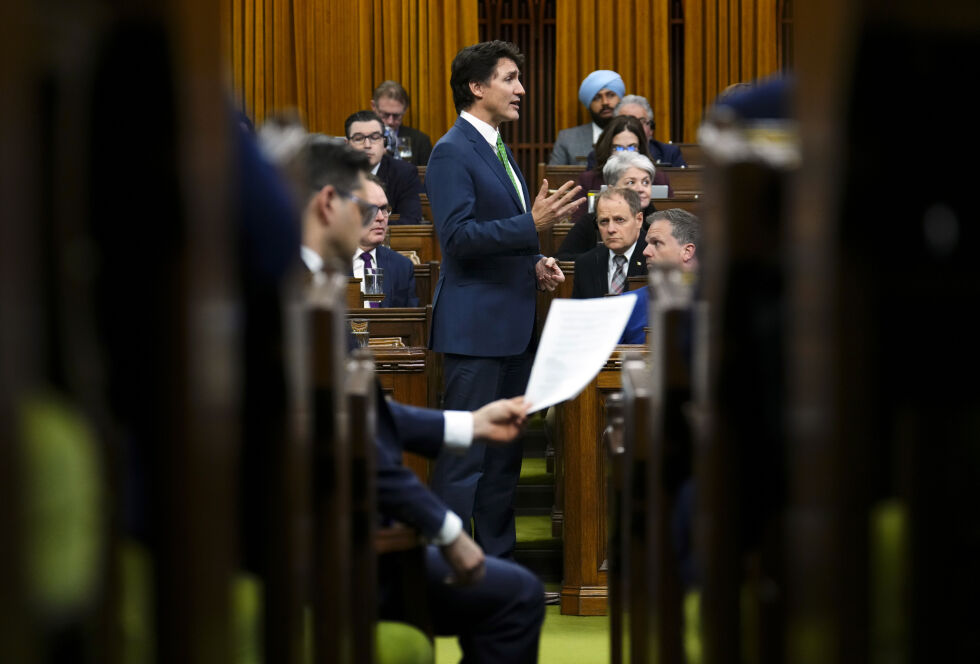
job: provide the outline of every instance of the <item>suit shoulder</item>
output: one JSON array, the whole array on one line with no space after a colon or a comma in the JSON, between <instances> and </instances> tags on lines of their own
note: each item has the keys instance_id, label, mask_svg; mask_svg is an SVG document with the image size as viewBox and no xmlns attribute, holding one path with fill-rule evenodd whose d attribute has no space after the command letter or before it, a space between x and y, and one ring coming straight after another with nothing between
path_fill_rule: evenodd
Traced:
<instances>
[{"instance_id":1,"label":"suit shoulder","mask_svg":"<svg viewBox=\"0 0 980 664\"><path fill-rule=\"evenodd\" d=\"M390 249L381 245L376 250L393 263L412 268L414 267L412 261L398 252Z\"/></svg>"}]
</instances>

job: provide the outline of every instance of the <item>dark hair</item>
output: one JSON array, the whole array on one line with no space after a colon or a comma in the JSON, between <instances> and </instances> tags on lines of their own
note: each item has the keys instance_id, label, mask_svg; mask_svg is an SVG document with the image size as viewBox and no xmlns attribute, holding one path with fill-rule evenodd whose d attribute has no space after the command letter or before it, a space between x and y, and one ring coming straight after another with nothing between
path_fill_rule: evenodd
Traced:
<instances>
[{"instance_id":1,"label":"dark hair","mask_svg":"<svg viewBox=\"0 0 980 664\"><path fill-rule=\"evenodd\" d=\"M370 110L362 110L354 113L345 120L345 135L349 140L350 136L350 128L353 123L358 122L367 122L374 121L379 123L381 133L384 133L385 126L383 121L377 114Z\"/></svg>"},{"instance_id":2,"label":"dark hair","mask_svg":"<svg viewBox=\"0 0 980 664\"><path fill-rule=\"evenodd\" d=\"M469 86L471 82L487 83L492 77L501 58L508 58L515 62L519 70L523 70L525 59L516 45L510 42L494 40L465 47L459 51L452 62L450 83L453 95L453 100L457 113L472 106L476 100Z\"/></svg>"},{"instance_id":3,"label":"dark hair","mask_svg":"<svg viewBox=\"0 0 980 664\"><path fill-rule=\"evenodd\" d=\"M387 187L384 181L374 173L368 172L365 176L366 180L374 183L380 187L387 198L388 196L388 192Z\"/></svg>"},{"instance_id":4,"label":"dark hair","mask_svg":"<svg viewBox=\"0 0 980 664\"><path fill-rule=\"evenodd\" d=\"M662 219L668 221L671 225L671 234L681 245L694 244L698 253L703 253L701 245L701 226L698 217L680 208L672 208L664 210L659 210L651 214L648 219L651 224L655 221Z\"/></svg>"},{"instance_id":5,"label":"dark hair","mask_svg":"<svg viewBox=\"0 0 980 664\"><path fill-rule=\"evenodd\" d=\"M621 198L626 202L633 216L642 211L641 200L638 193L632 189L608 187L600 192L596 198L594 207L595 211L596 222L598 222L598 209L600 201L613 198Z\"/></svg>"},{"instance_id":6,"label":"dark hair","mask_svg":"<svg viewBox=\"0 0 980 664\"><path fill-rule=\"evenodd\" d=\"M321 134L310 136L308 147L308 186L311 194L318 192L328 184L343 192L349 193L359 185L359 173L369 173L371 164L366 153L355 149L337 139L332 139Z\"/></svg>"},{"instance_id":7,"label":"dark hair","mask_svg":"<svg viewBox=\"0 0 980 664\"><path fill-rule=\"evenodd\" d=\"M384 81L375 88L372 99L375 102L384 97L393 99L403 104L407 109L410 105L410 99L408 94L404 87L398 82L391 80Z\"/></svg>"},{"instance_id":8,"label":"dark hair","mask_svg":"<svg viewBox=\"0 0 980 664\"><path fill-rule=\"evenodd\" d=\"M595 147L596 161L595 169L600 175L605 164L613 152L612 141L615 136L628 130L637 137L639 143L638 152L653 160L649 151L649 144L642 124L636 117L620 115L613 118L603 130L599 137Z\"/></svg>"}]
</instances>

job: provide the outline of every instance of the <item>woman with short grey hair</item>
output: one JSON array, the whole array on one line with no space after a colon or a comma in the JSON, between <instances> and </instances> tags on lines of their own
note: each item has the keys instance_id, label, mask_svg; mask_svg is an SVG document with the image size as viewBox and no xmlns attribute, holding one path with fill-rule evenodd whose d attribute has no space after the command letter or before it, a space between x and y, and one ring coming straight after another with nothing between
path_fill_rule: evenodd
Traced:
<instances>
[{"instance_id":1,"label":"woman with short grey hair","mask_svg":"<svg viewBox=\"0 0 980 664\"><path fill-rule=\"evenodd\" d=\"M614 153L606 162L602 170L602 177L607 186L632 189L638 193L644 212L644 219L657 210L652 203L651 188L656 173L654 163L646 156L638 152L625 150ZM577 220L570 230L556 253L558 260L573 260L579 255L593 248L601 241L594 213L588 213ZM645 220L642 233L646 232L647 224Z\"/></svg>"}]
</instances>

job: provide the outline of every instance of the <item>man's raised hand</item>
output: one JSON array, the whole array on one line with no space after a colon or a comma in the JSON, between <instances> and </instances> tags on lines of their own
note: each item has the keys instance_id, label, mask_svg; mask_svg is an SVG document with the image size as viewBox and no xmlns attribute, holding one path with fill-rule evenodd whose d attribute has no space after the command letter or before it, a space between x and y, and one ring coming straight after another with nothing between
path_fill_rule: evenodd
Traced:
<instances>
[{"instance_id":1,"label":"man's raised hand","mask_svg":"<svg viewBox=\"0 0 980 664\"><path fill-rule=\"evenodd\" d=\"M558 221L567 217L584 204L586 199L582 198L576 199L575 196L581 191L581 187L570 181L566 182L554 193L549 194L548 181L545 179L534 201L531 213L537 231L548 229Z\"/></svg>"}]
</instances>

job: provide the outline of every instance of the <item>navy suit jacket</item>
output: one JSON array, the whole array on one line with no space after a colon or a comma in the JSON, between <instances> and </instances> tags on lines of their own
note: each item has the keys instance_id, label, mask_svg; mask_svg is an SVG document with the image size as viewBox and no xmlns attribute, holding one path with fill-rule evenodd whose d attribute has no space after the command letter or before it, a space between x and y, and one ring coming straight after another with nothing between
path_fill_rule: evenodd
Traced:
<instances>
[{"instance_id":1,"label":"navy suit jacket","mask_svg":"<svg viewBox=\"0 0 980 664\"><path fill-rule=\"evenodd\" d=\"M382 246L377 246L376 253L378 266L384 270L383 290L385 297L381 304L381 308L404 307L415 307L419 306L414 275L414 266L411 260L395 251Z\"/></svg>"},{"instance_id":2,"label":"navy suit jacket","mask_svg":"<svg viewBox=\"0 0 980 664\"><path fill-rule=\"evenodd\" d=\"M688 166L682 155L679 146L660 142L652 139L649 143L649 148L655 164L675 167Z\"/></svg>"},{"instance_id":3,"label":"navy suit jacket","mask_svg":"<svg viewBox=\"0 0 980 664\"><path fill-rule=\"evenodd\" d=\"M415 527L427 538L433 538L442 527L448 508L418 478L413 471L402 464L402 452L406 450L430 458L435 458L441 449L444 436L444 417L442 411L409 406L385 400L380 386L376 384L377 418L376 447L376 475L378 508L382 515Z\"/></svg>"},{"instance_id":4,"label":"navy suit jacket","mask_svg":"<svg viewBox=\"0 0 980 664\"><path fill-rule=\"evenodd\" d=\"M418 170L414 164L401 160L396 160L386 153L382 157L377 174L380 179L386 183L388 201L392 207L392 212L401 215L398 224L418 224L422 222L422 209L419 194L423 192L423 188L418 176Z\"/></svg>"},{"instance_id":5,"label":"navy suit jacket","mask_svg":"<svg viewBox=\"0 0 980 664\"><path fill-rule=\"evenodd\" d=\"M580 255L575 261L575 268L572 298L592 298L605 296L609 291L608 287L609 249L602 244ZM642 254L646 244L642 232L628 261L627 277L647 274L645 259Z\"/></svg>"},{"instance_id":6,"label":"navy suit jacket","mask_svg":"<svg viewBox=\"0 0 980 664\"><path fill-rule=\"evenodd\" d=\"M539 253L538 237L530 211L533 202L520 171L509 149L507 153L511 167L520 184L529 211L524 212L516 190L495 151L472 124L459 117L455 124L437 143L430 157L426 174L426 184L442 253L441 273L434 296L431 347L440 352L483 357L506 357L524 353L530 342L534 323L536 296L535 264Z\"/></svg>"}]
</instances>

